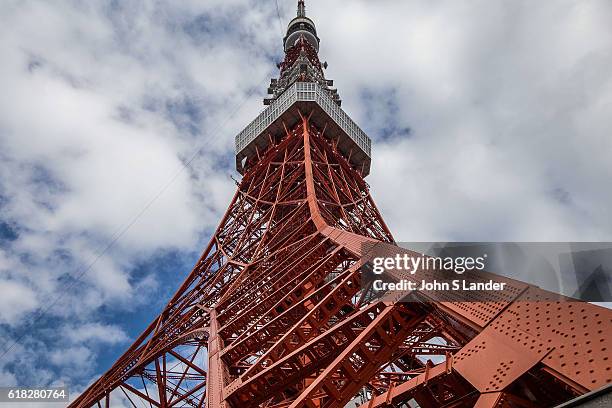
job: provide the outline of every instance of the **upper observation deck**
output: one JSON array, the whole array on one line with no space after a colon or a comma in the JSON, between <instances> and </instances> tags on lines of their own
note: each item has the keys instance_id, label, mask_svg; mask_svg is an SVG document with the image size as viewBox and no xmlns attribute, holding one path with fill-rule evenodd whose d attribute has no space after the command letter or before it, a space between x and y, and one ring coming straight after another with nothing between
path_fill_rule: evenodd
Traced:
<instances>
[{"instance_id":1,"label":"upper observation deck","mask_svg":"<svg viewBox=\"0 0 612 408\"><path fill-rule=\"evenodd\" d=\"M306 115L310 115L310 123L321 129L326 128L325 135L337 145L338 149L349 162L353 166L362 172L363 178L369 174L371 161L371 140L366 134L341 108L321 85L315 82L295 82L280 95L245 128L235 137L236 155L236 169L244 175L246 161L266 149L270 143L270 137L277 139L286 133L283 123L289 128L300 120L298 110Z\"/></svg>"}]
</instances>

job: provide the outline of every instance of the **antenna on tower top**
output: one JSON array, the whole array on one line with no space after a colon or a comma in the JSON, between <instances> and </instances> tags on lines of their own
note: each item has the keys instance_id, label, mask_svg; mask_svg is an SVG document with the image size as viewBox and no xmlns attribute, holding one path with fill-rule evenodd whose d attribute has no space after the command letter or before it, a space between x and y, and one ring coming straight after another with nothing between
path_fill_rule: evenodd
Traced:
<instances>
[{"instance_id":1,"label":"antenna on tower top","mask_svg":"<svg viewBox=\"0 0 612 408\"><path fill-rule=\"evenodd\" d=\"M304 0L298 0L297 17L305 17L305 5Z\"/></svg>"}]
</instances>

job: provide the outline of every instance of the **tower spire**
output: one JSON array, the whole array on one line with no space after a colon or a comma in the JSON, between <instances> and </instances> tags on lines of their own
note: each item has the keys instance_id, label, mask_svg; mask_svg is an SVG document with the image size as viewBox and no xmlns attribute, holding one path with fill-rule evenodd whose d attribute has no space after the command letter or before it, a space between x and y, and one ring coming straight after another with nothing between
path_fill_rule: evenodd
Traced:
<instances>
[{"instance_id":1,"label":"tower spire","mask_svg":"<svg viewBox=\"0 0 612 408\"><path fill-rule=\"evenodd\" d=\"M305 15L305 0L298 0L297 7L297 15L288 23L286 35L283 39L283 46L285 53L284 60L276 65L280 70L280 77L272 79L268 91L269 97L264 98L264 104L269 105L296 81L317 83L324 91L330 95L334 103L341 107L341 99L333 85L333 81L326 78L323 70L327 68L327 62L321 63L318 54L320 41L314 21Z\"/></svg>"},{"instance_id":2,"label":"tower spire","mask_svg":"<svg viewBox=\"0 0 612 408\"><path fill-rule=\"evenodd\" d=\"M305 4L304 0L298 0L297 15L297 17L304 17L306 16L305 11Z\"/></svg>"}]
</instances>

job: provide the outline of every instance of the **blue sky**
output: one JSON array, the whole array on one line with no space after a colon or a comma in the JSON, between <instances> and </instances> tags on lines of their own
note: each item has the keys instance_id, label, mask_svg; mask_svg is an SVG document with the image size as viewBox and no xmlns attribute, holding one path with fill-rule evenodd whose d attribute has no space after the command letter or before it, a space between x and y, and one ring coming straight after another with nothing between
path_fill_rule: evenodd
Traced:
<instances>
[{"instance_id":1,"label":"blue sky","mask_svg":"<svg viewBox=\"0 0 612 408\"><path fill-rule=\"evenodd\" d=\"M234 194L233 136L263 108L261 100L283 50L275 2L232 0L164 2L107 1L65 2L6 1L0 11L0 90L0 287L0 348L7 348L16 338L23 337L0 361L0 385L45 385L68 383L76 393L109 365L152 319L189 271ZM368 178L375 200L398 241L462 240L565 241L612 240L612 159L612 26L612 4L608 1L573 2L485 1L307 1L307 13L315 19L321 40L321 59L329 62L327 77L335 80L346 110L374 140L372 172ZM161 192L156 200L102 257L99 252ZM283 27L295 13L295 1L279 1ZM32 318L43 310L41 319L32 327Z\"/></svg>"}]
</instances>

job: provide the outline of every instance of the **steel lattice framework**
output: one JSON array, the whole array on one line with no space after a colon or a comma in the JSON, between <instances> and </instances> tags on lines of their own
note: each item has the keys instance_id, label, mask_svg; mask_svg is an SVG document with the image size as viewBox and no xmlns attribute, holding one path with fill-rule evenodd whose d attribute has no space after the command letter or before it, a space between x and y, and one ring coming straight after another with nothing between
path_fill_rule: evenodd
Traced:
<instances>
[{"instance_id":1,"label":"steel lattice framework","mask_svg":"<svg viewBox=\"0 0 612 408\"><path fill-rule=\"evenodd\" d=\"M471 302L430 298L424 293L407 294L412 302L385 302L374 299L367 285L360 281L366 244L386 243L394 251L400 251L375 205L363 176L369 167L369 140L352 144L350 131L343 130L319 104L295 100L256 136L240 140L239 167L244 174L228 210L196 266L162 312L104 376L97 380L70 405L74 407L108 406L117 402L138 407L326 407L361 406L452 407L549 407L612 382L610 363L612 312L584 302L569 302L534 286L501 277L494 278L507 283L507 289L499 295ZM295 83L315 83L339 106L338 95L324 75L318 57L318 36L300 1L296 19L289 25L288 37L297 41L287 45L280 78L271 82L271 105ZM441 364L433 364L429 356L437 356Z\"/></svg>"}]
</instances>

